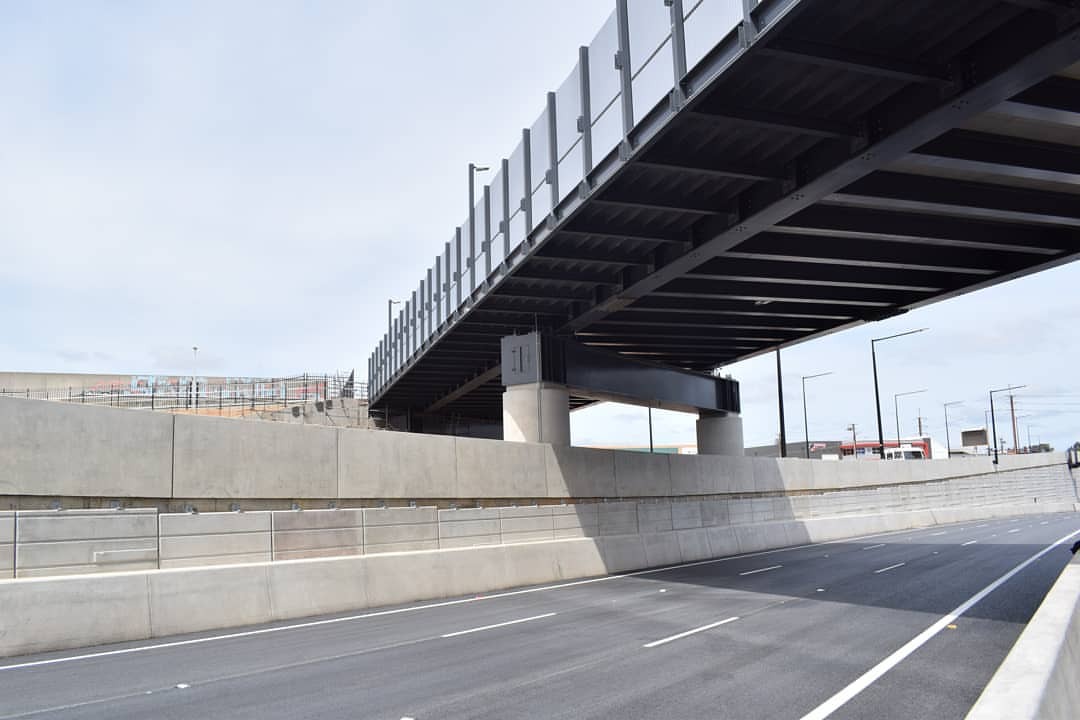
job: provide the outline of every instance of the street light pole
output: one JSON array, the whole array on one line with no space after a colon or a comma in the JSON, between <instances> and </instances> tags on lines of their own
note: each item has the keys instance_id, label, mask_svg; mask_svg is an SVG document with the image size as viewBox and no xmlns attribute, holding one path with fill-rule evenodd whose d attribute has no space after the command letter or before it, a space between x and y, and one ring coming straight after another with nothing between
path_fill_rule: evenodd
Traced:
<instances>
[{"instance_id":1,"label":"street light pole","mask_svg":"<svg viewBox=\"0 0 1080 720\"><path fill-rule=\"evenodd\" d=\"M989 390L990 404L990 412L994 444L994 457L993 464L998 464L998 449L999 439L996 432L996 420L993 401L993 396L995 393L1008 391L1025 388L1026 384L1021 386L1011 386L1004 388Z\"/></svg>"},{"instance_id":2,"label":"street light pole","mask_svg":"<svg viewBox=\"0 0 1080 720\"><path fill-rule=\"evenodd\" d=\"M951 459L951 445L949 433L949 421L948 408L955 405L962 404L963 401L953 401L944 403L945 424L947 451L946 459Z\"/></svg>"},{"instance_id":3,"label":"street light pole","mask_svg":"<svg viewBox=\"0 0 1080 720\"><path fill-rule=\"evenodd\" d=\"M894 409L896 422L897 442L897 447L901 447L901 440L899 420L898 409L898 397L907 396L926 392L926 388L921 390L911 391L894 394ZM882 456L884 458L884 452Z\"/></svg>"},{"instance_id":4,"label":"street light pole","mask_svg":"<svg viewBox=\"0 0 1080 720\"><path fill-rule=\"evenodd\" d=\"M807 408L806 397L806 380L816 378L822 377L833 374L831 371L808 376L802 376L802 395L804 415L805 455L806 459L810 459L810 448L808 430Z\"/></svg>"},{"instance_id":5,"label":"street light pole","mask_svg":"<svg viewBox=\"0 0 1080 720\"><path fill-rule=\"evenodd\" d=\"M880 396L877 373L875 343L922 332L929 328L921 328L910 331L880 338L875 338L871 340L872 357L876 406L877 412L877 419L879 439L879 455L883 459L885 450L881 412L880 401Z\"/></svg>"}]
</instances>

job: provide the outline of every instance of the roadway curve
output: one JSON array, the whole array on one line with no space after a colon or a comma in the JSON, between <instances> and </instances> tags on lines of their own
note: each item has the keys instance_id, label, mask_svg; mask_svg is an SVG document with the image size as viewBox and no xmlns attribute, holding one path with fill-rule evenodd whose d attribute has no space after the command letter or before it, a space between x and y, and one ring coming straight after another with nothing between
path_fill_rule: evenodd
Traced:
<instances>
[{"instance_id":1,"label":"roadway curve","mask_svg":"<svg viewBox=\"0 0 1080 720\"><path fill-rule=\"evenodd\" d=\"M593 580L276 625L0 660L0 718L417 718L794 718L963 718L1069 558L1067 538L1080 532L1080 515L1066 514L1024 517L938 527L765 552ZM956 619L950 612L970 604Z\"/></svg>"}]
</instances>

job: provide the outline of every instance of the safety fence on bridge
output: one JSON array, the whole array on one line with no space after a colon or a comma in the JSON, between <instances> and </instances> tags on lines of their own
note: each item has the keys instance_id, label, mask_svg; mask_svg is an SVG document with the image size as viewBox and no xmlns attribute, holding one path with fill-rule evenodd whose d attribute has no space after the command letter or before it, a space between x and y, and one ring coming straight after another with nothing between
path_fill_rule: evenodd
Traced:
<instances>
[{"instance_id":1,"label":"safety fence on bridge","mask_svg":"<svg viewBox=\"0 0 1080 720\"><path fill-rule=\"evenodd\" d=\"M241 416L262 411L282 409L292 406L341 398L367 401L367 383L356 382L353 374L307 374L278 378L231 379L217 382L203 378L168 378L166 382L157 382L153 379L88 388L0 388L0 398L8 397L54 401L119 408L154 410L181 413L228 416Z\"/></svg>"},{"instance_id":2,"label":"safety fence on bridge","mask_svg":"<svg viewBox=\"0 0 1080 720\"><path fill-rule=\"evenodd\" d=\"M416 288L406 297L402 308L367 363L373 398L377 396L400 370L419 354L456 312L485 290L488 280L503 268L522 261L521 244L537 228L543 227L563 200L576 193L603 159L617 149L652 109L667 98L675 107L685 100L684 79L724 37L740 28L760 0L615 0L615 8L589 46L580 48L578 62L556 91L547 94L545 107L533 124L523 130L521 142L494 170L490 184L485 185L477 199L473 187L473 175L488 168L469 167L469 206L467 218L457 227Z\"/></svg>"}]
</instances>

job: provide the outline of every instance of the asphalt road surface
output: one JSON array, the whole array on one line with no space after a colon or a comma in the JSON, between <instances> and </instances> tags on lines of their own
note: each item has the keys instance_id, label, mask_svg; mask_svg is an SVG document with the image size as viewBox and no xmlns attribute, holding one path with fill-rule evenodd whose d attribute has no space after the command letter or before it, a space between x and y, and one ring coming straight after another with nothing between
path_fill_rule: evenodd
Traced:
<instances>
[{"instance_id":1,"label":"asphalt road surface","mask_svg":"<svg viewBox=\"0 0 1080 720\"><path fill-rule=\"evenodd\" d=\"M416 718L842 718L963 718L1068 560L1072 534L1080 532L1080 514L1056 514L967 523L752 554L618 576L250 628L0 660L0 718Z\"/></svg>"}]
</instances>

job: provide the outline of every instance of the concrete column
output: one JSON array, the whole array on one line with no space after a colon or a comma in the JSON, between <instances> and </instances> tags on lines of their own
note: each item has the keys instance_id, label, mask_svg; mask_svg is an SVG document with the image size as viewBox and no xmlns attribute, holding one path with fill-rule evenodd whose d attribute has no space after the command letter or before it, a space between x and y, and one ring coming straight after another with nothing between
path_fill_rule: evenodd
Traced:
<instances>
[{"instance_id":1,"label":"concrete column","mask_svg":"<svg viewBox=\"0 0 1080 720\"><path fill-rule=\"evenodd\" d=\"M506 387L503 396L503 438L508 441L523 442L542 442L554 445L570 446L569 393L565 385L548 382L515 385ZM538 434L538 426L543 432Z\"/></svg>"},{"instance_id":2,"label":"concrete column","mask_svg":"<svg viewBox=\"0 0 1080 720\"><path fill-rule=\"evenodd\" d=\"M734 413L724 415L701 412L696 427L698 453L708 455L719 455L740 456L744 455L743 430L741 417Z\"/></svg>"}]
</instances>

